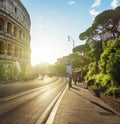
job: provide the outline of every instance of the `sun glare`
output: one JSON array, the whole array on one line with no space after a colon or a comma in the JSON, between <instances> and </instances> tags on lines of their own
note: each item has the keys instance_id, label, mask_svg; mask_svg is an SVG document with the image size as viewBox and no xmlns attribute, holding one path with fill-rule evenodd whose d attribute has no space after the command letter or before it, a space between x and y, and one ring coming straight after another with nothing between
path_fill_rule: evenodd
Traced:
<instances>
[{"instance_id":1,"label":"sun glare","mask_svg":"<svg viewBox=\"0 0 120 124\"><path fill-rule=\"evenodd\" d=\"M54 64L57 60L57 58L61 57L61 54L63 57L63 52L67 52L63 50L63 44L64 43L60 42L65 40L61 39L59 30L54 28L50 28L50 29L43 27L45 28L42 28L38 27L37 30L33 29L32 28L31 44L31 48L32 52L31 53L31 64L33 65L40 64L42 62L47 62L51 64Z\"/></svg>"},{"instance_id":2,"label":"sun glare","mask_svg":"<svg viewBox=\"0 0 120 124\"><path fill-rule=\"evenodd\" d=\"M36 47L38 48L33 48L32 50L31 57L31 61L32 65L40 64L42 62L47 62L51 64L54 64L55 63L55 59L57 55L57 51L55 51L54 46L50 45L51 44L46 45L42 44L41 46L38 47L40 48Z\"/></svg>"}]
</instances>

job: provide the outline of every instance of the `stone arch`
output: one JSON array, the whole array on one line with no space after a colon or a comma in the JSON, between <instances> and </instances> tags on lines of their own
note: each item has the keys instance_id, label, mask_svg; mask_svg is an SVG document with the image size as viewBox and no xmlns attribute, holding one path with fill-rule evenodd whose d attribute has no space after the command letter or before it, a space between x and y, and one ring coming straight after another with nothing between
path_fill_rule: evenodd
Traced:
<instances>
[{"instance_id":1,"label":"stone arch","mask_svg":"<svg viewBox=\"0 0 120 124\"><path fill-rule=\"evenodd\" d=\"M23 31L19 30L19 40L22 40L22 32Z\"/></svg>"},{"instance_id":2,"label":"stone arch","mask_svg":"<svg viewBox=\"0 0 120 124\"><path fill-rule=\"evenodd\" d=\"M25 32L23 32L23 41L25 41Z\"/></svg>"},{"instance_id":3,"label":"stone arch","mask_svg":"<svg viewBox=\"0 0 120 124\"><path fill-rule=\"evenodd\" d=\"M4 31L4 20L1 16L0 19L0 31Z\"/></svg>"},{"instance_id":4,"label":"stone arch","mask_svg":"<svg viewBox=\"0 0 120 124\"><path fill-rule=\"evenodd\" d=\"M17 57L18 57L18 54L19 50L17 46L15 46L14 52L14 56Z\"/></svg>"},{"instance_id":5,"label":"stone arch","mask_svg":"<svg viewBox=\"0 0 120 124\"><path fill-rule=\"evenodd\" d=\"M7 51L9 56L12 56L12 45L10 44L8 44L8 51Z\"/></svg>"},{"instance_id":6,"label":"stone arch","mask_svg":"<svg viewBox=\"0 0 120 124\"><path fill-rule=\"evenodd\" d=\"M4 70L4 66L0 64L0 80L2 80L4 75L4 72L3 74Z\"/></svg>"},{"instance_id":7,"label":"stone arch","mask_svg":"<svg viewBox=\"0 0 120 124\"><path fill-rule=\"evenodd\" d=\"M0 41L0 54L4 54L4 42Z\"/></svg>"},{"instance_id":8,"label":"stone arch","mask_svg":"<svg viewBox=\"0 0 120 124\"><path fill-rule=\"evenodd\" d=\"M12 26L10 22L8 22L7 25L7 33L10 34L11 34L12 30Z\"/></svg>"},{"instance_id":9,"label":"stone arch","mask_svg":"<svg viewBox=\"0 0 120 124\"><path fill-rule=\"evenodd\" d=\"M17 14L17 10L18 11L16 6L15 5L14 10L15 14Z\"/></svg>"},{"instance_id":10,"label":"stone arch","mask_svg":"<svg viewBox=\"0 0 120 124\"><path fill-rule=\"evenodd\" d=\"M20 47L17 47L17 57L20 57Z\"/></svg>"},{"instance_id":11,"label":"stone arch","mask_svg":"<svg viewBox=\"0 0 120 124\"><path fill-rule=\"evenodd\" d=\"M17 28L18 27L14 26L14 37L17 37Z\"/></svg>"},{"instance_id":12,"label":"stone arch","mask_svg":"<svg viewBox=\"0 0 120 124\"><path fill-rule=\"evenodd\" d=\"M21 59L22 57L22 48L20 48L20 50L19 55Z\"/></svg>"}]
</instances>

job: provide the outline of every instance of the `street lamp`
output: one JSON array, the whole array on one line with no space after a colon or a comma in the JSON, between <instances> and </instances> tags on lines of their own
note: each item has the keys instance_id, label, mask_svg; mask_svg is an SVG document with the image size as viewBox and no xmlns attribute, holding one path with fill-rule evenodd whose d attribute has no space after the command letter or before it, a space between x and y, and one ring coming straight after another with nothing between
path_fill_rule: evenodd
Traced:
<instances>
[{"instance_id":1,"label":"street lamp","mask_svg":"<svg viewBox=\"0 0 120 124\"><path fill-rule=\"evenodd\" d=\"M71 41L72 39L73 45L73 49L75 46L75 41L69 34L68 37L68 41Z\"/></svg>"}]
</instances>

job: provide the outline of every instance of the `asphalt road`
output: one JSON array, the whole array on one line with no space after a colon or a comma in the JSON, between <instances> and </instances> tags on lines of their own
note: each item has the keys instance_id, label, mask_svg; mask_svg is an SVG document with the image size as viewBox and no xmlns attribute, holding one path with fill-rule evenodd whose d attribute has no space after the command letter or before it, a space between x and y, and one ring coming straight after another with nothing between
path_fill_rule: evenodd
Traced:
<instances>
[{"instance_id":1,"label":"asphalt road","mask_svg":"<svg viewBox=\"0 0 120 124\"><path fill-rule=\"evenodd\" d=\"M0 85L0 92L1 96L0 103L0 124L34 124L41 123L39 124L45 123L46 120L55 102L59 97L63 90L65 89L66 85L66 79L62 78L46 78L45 80L41 80L37 79L36 80L25 83L18 83Z\"/></svg>"}]
</instances>

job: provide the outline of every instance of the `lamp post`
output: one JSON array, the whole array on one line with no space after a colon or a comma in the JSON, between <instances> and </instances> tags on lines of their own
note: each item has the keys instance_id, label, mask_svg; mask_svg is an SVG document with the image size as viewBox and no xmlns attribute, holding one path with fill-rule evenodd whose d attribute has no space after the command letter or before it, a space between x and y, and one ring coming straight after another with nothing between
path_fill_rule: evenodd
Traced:
<instances>
[{"instance_id":1,"label":"lamp post","mask_svg":"<svg viewBox=\"0 0 120 124\"><path fill-rule=\"evenodd\" d=\"M69 34L68 37L68 41L71 41L72 39L73 45L73 49L75 46L75 41Z\"/></svg>"}]
</instances>

